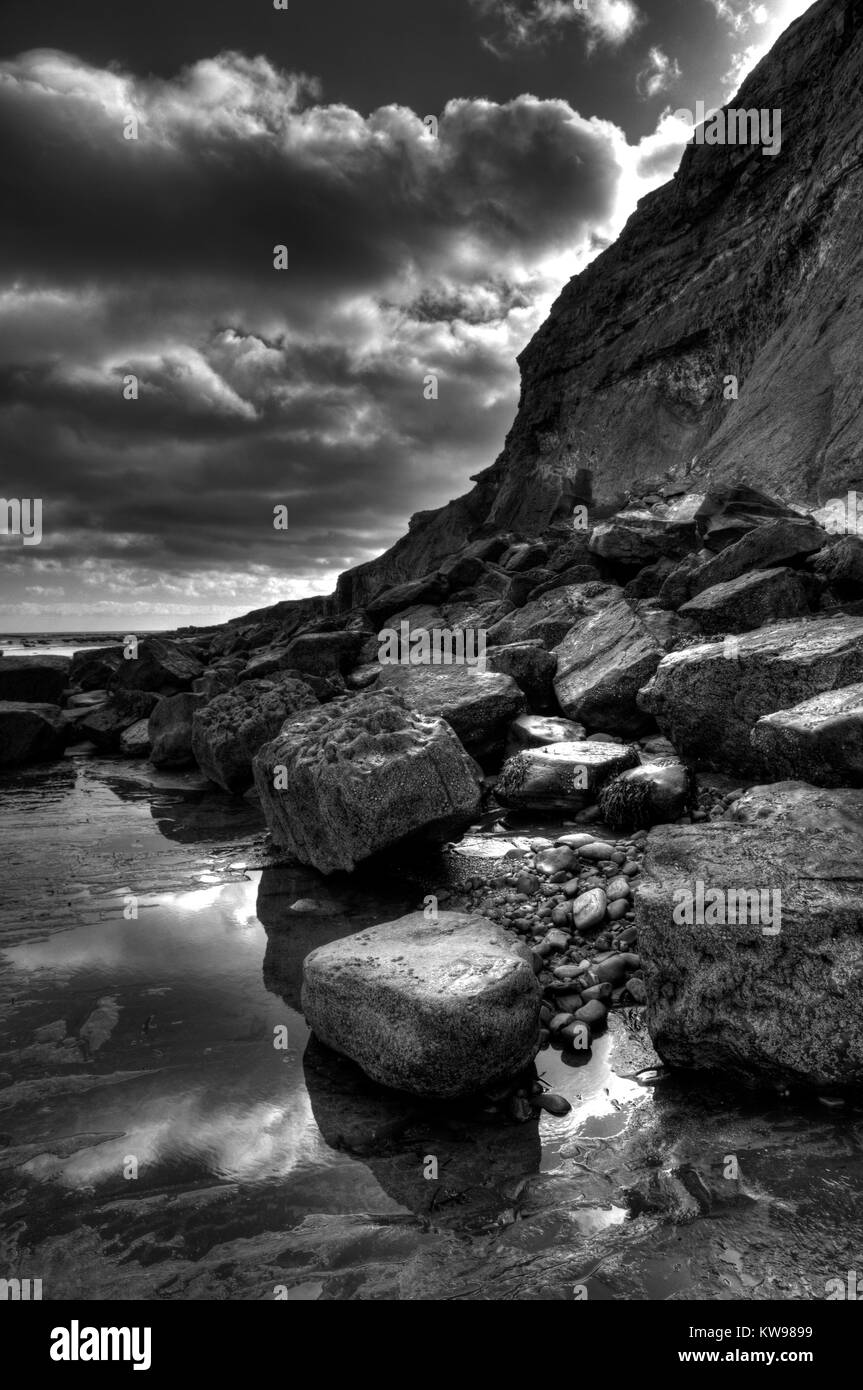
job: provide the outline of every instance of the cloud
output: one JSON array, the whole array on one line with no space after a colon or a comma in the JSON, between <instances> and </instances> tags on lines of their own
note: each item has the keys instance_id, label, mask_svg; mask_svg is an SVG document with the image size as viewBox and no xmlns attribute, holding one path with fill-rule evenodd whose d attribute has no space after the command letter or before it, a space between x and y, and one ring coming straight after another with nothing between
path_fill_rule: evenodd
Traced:
<instances>
[{"instance_id":1,"label":"cloud","mask_svg":"<svg viewBox=\"0 0 863 1390\"><path fill-rule=\"evenodd\" d=\"M783 31L812 6L814 0L707 0L716 14L739 40L753 40L733 50L729 68L722 78L723 100L727 101L736 93L745 78L773 46Z\"/></svg>"},{"instance_id":2,"label":"cloud","mask_svg":"<svg viewBox=\"0 0 863 1390\"><path fill-rule=\"evenodd\" d=\"M681 68L675 58L670 58L660 47L656 46L649 50L647 65L637 74L636 85L639 94L644 98L655 97L673 86L682 76Z\"/></svg>"},{"instance_id":3,"label":"cloud","mask_svg":"<svg viewBox=\"0 0 863 1390\"><path fill-rule=\"evenodd\" d=\"M166 81L98 68L66 54L40 49L0 66L0 115L9 135L1 176L8 210L0 230L0 416L5 440L4 491L44 499L42 545L0 545L8 607L0 622L31 626L149 625L221 619L287 597L331 591L338 571L377 554L403 533L410 513L446 502L497 455L519 397L516 355L544 319L562 284L612 239L639 196L671 175L685 143L667 120L634 148L613 123L580 116L566 101L520 96L507 103L462 99L446 105L435 140L414 112L392 105L368 113L322 103L314 81L232 52L195 64ZM289 247L289 270L273 270L273 246ZM275 505L289 507L288 532L273 529ZM426 373L438 376L438 400L423 398ZM131 113L138 119L138 140L123 139ZM136 400L123 388L137 377Z\"/></svg>"},{"instance_id":4,"label":"cloud","mask_svg":"<svg viewBox=\"0 0 863 1390\"><path fill-rule=\"evenodd\" d=\"M483 36L482 43L499 58L517 50L546 44L571 24L579 24L587 31L589 52L600 44L617 46L625 42L644 20L634 0L467 0L483 20L492 24L492 32Z\"/></svg>"}]
</instances>

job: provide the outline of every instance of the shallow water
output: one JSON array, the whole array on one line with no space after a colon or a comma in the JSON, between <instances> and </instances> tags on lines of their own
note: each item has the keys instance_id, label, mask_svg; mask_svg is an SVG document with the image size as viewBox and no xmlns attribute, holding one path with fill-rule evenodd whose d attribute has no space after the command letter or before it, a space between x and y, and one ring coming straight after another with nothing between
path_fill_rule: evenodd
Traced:
<instances>
[{"instance_id":1,"label":"shallow water","mask_svg":"<svg viewBox=\"0 0 863 1390\"><path fill-rule=\"evenodd\" d=\"M418 907L423 895L472 870L480 856L505 853L529 827L486 825L457 852L402 853L332 879L267 859L261 814L251 801L224 796L194 774L158 774L146 765L73 756L54 766L7 774L0 781L0 832L5 850L0 920L0 1277L42 1278L44 1298L329 1299L824 1298L826 1281L863 1268L863 1114L666 1076L649 1047L640 1010L619 1013L587 1059L547 1049L536 1059L539 1075L572 1102L570 1114L516 1123L477 1105L429 1106L383 1090L310 1038L298 1006L302 958L315 946Z\"/></svg>"}]
</instances>

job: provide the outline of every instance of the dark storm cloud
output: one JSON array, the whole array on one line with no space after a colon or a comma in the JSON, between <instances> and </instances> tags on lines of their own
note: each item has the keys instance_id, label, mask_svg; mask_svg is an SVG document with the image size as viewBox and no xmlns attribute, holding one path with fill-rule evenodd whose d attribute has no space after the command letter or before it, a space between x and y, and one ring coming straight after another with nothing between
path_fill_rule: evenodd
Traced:
<instances>
[{"instance_id":1,"label":"dark storm cloud","mask_svg":"<svg viewBox=\"0 0 863 1390\"><path fill-rule=\"evenodd\" d=\"M0 109L8 153L0 176L9 194L0 240L0 407L5 442L4 493L45 499L44 541L37 558L1 549L10 583L36 590L29 572L65 563L65 587L86 597L151 593L166 606L212 604L220 572L234 612L287 594L286 579L328 590L334 572L378 552L402 532L412 511L445 502L498 453L518 392L514 358L536 326L538 313L591 247L609 238L628 150L614 125L581 117L563 100L452 100L441 114L437 137L406 107L385 107L364 116L343 105L323 105L313 82L234 52L198 62L169 82L95 68L67 55L41 49L0 66ZM273 532L273 505L289 506L290 535ZM438 400L425 400L422 386L429 371L438 377ZM289 270L272 268L276 244L288 245ZM129 376L137 379L137 400L123 399ZM122 134L134 116L138 139Z\"/></svg>"}]
</instances>

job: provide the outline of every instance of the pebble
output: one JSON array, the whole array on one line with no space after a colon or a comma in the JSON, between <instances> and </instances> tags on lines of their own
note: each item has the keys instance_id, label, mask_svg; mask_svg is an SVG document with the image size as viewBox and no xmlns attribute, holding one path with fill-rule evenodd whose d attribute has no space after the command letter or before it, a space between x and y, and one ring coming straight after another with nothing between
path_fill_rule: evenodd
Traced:
<instances>
[{"instance_id":1,"label":"pebble","mask_svg":"<svg viewBox=\"0 0 863 1390\"><path fill-rule=\"evenodd\" d=\"M640 866L635 860L626 860L621 867L621 873L628 876L634 876L640 872Z\"/></svg>"},{"instance_id":2,"label":"pebble","mask_svg":"<svg viewBox=\"0 0 863 1390\"><path fill-rule=\"evenodd\" d=\"M525 872L519 875L516 882L516 888L518 892L523 894L527 897L532 897L539 891L539 879L533 874Z\"/></svg>"},{"instance_id":3,"label":"pebble","mask_svg":"<svg viewBox=\"0 0 863 1390\"><path fill-rule=\"evenodd\" d=\"M621 874L610 879L606 886L606 894L610 903L620 899L628 899L631 895L631 887L627 879Z\"/></svg>"},{"instance_id":4,"label":"pebble","mask_svg":"<svg viewBox=\"0 0 863 1390\"><path fill-rule=\"evenodd\" d=\"M546 933L542 946L538 948L544 955L543 946L547 946L553 951L562 951L567 949L569 943L569 939L567 933L554 926Z\"/></svg>"},{"instance_id":5,"label":"pebble","mask_svg":"<svg viewBox=\"0 0 863 1390\"><path fill-rule=\"evenodd\" d=\"M623 944L630 944L637 940L637 929L633 926L624 929L620 934L619 941Z\"/></svg>"},{"instance_id":6,"label":"pebble","mask_svg":"<svg viewBox=\"0 0 863 1390\"><path fill-rule=\"evenodd\" d=\"M565 1097L555 1093L546 1093L539 1098L539 1103L542 1109L555 1116L562 1116L568 1113L572 1107Z\"/></svg>"},{"instance_id":7,"label":"pebble","mask_svg":"<svg viewBox=\"0 0 863 1390\"><path fill-rule=\"evenodd\" d=\"M606 1002L611 998L612 992L612 985L606 981L586 988L580 993L584 1004L593 1000L598 1000L601 1002Z\"/></svg>"},{"instance_id":8,"label":"pebble","mask_svg":"<svg viewBox=\"0 0 863 1390\"><path fill-rule=\"evenodd\" d=\"M587 844L592 843L596 837L587 832L581 832L564 835L558 838L556 842L556 846L566 846L572 849L578 849Z\"/></svg>"},{"instance_id":9,"label":"pebble","mask_svg":"<svg viewBox=\"0 0 863 1390\"><path fill-rule=\"evenodd\" d=\"M605 891L599 887L581 895L574 900L573 907L573 921L574 927L577 932L587 931L601 923L604 919L607 905L607 899Z\"/></svg>"},{"instance_id":10,"label":"pebble","mask_svg":"<svg viewBox=\"0 0 863 1390\"><path fill-rule=\"evenodd\" d=\"M643 980L639 977L633 976L627 983L625 990L637 1005L646 1003L646 987Z\"/></svg>"},{"instance_id":11,"label":"pebble","mask_svg":"<svg viewBox=\"0 0 863 1390\"><path fill-rule=\"evenodd\" d=\"M550 1020L548 1024L549 1031L552 1033L559 1031L574 1020L574 1011L566 1011L555 1014Z\"/></svg>"},{"instance_id":12,"label":"pebble","mask_svg":"<svg viewBox=\"0 0 863 1390\"><path fill-rule=\"evenodd\" d=\"M614 901L609 903L607 914L610 920L615 921L623 917L628 907L628 899L620 897Z\"/></svg>"},{"instance_id":13,"label":"pebble","mask_svg":"<svg viewBox=\"0 0 863 1390\"><path fill-rule=\"evenodd\" d=\"M607 982L612 986L624 983L627 973L627 964L625 955L613 955L595 966L594 972L600 982Z\"/></svg>"},{"instance_id":14,"label":"pebble","mask_svg":"<svg viewBox=\"0 0 863 1390\"><path fill-rule=\"evenodd\" d=\"M581 993L573 993L569 994L563 994L558 996L556 1002L559 1010L569 1013L570 1018L574 1017L576 1010L581 1008L584 1001Z\"/></svg>"},{"instance_id":15,"label":"pebble","mask_svg":"<svg viewBox=\"0 0 863 1390\"><path fill-rule=\"evenodd\" d=\"M594 840L580 848L578 852L581 858L592 861L608 860L614 852L614 847L606 842Z\"/></svg>"},{"instance_id":16,"label":"pebble","mask_svg":"<svg viewBox=\"0 0 863 1390\"><path fill-rule=\"evenodd\" d=\"M606 1005L597 1000L591 1000L582 1006L575 1014L575 1021L585 1023L591 1028L597 1027L604 1023L607 1018L608 1012Z\"/></svg>"},{"instance_id":17,"label":"pebble","mask_svg":"<svg viewBox=\"0 0 863 1390\"><path fill-rule=\"evenodd\" d=\"M551 912L551 920L554 928L560 929L572 925L572 908L570 904L555 906Z\"/></svg>"},{"instance_id":18,"label":"pebble","mask_svg":"<svg viewBox=\"0 0 863 1390\"><path fill-rule=\"evenodd\" d=\"M577 866L577 857L575 852L566 846L545 849L538 853L536 859L536 867L539 872L550 875L563 871L569 872Z\"/></svg>"}]
</instances>

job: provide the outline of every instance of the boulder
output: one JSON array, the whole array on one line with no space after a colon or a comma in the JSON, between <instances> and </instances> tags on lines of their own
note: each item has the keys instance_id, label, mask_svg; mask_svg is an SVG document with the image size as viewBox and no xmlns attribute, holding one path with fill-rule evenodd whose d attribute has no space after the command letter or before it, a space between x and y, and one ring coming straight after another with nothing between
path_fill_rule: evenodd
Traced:
<instances>
[{"instance_id":1,"label":"boulder","mask_svg":"<svg viewBox=\"0 0 863 1390\"><path fill-rule=\"evenodd\" d=\"M509 547L501 556L498 562L501 568L508 574L514 574L533 569L544 565L549 556L544 544L540 542L519 542Z\"/></svg>"},{"instance_id":2,"label":"boulder","mask_svg":"<svg viewBox=\"0 0 863 1390\"><path fill-rule=\"evenodd\" d=\"M518 809L540 811L575 811L595 802L598 789L610 778L638 763L637 750L622 745L583 741L579 742L563 742L527 749L506 761L495 787L495 796L501 804Z\"/></svg>"},{"instance_id":3,"label":"boulder","mask_svg":"<svg viewBox=\"0 0 863 1390\"><path fill-rule=\"evenodd\" d=\"M505 674L465 665L386 665L381 668L381 681L388 687L401 693L410 708L429 716L445 719L468 751L480 761L492 759L502 753L508 725L525 707L525 697L513 679Z\"/></svg>"},{"instance_id":4,"label":"boulder","mask_svg":"<svg viewBox=\"0 0 863 1390\"><path fill-rule=\"evenodd\" d=\"M0 702L46 704L59 704L64 690L69 683L70 657L64 656L18 654L12 655L0 655Z\"/></svg>"},{"instance_id":5,"label":"boulder","mask_svg":"<svg viewBox=\"0 0 863 1390\"><path fill-rule=\"evenodd\" d=\"M863 538L856 535L847 535L835 541L813 557L811 564L816 573L829 583L830 587L841 597L858 597L863 591Z\"/></svg>"},{"instance_id":6,"label":"boulder","mask_svg":"<svg viewBox=\"0 0 863 1390\"><path fill-rule=\"evenodd\" d=\"M122 734L137 721L148 718L160 697L153 692L132 690L115 690L102 705L86 711L84 717L79 721L78 728L83 737L96 744L100 751L110 752L120 748Z\"/></svg>"},{"instance_id":7,"label":"boulder","mask_svg":"<svg viewBox=\"0 0 863 1390\"><path fill-rule=\"evenodd\" d=\"M691 576L689 590L691 598L716 584L725 583L753 570L773 568L817 552L823 547L826 537L822 528L809 518L781 517L766 522L751 529L737 541L699 567Z\"/></svg>"},{"instance_id":8,"label":"boulder","mask_svg":"<svg viewBox=\"0 0 863 1390\"><path fill-rule=\"evenodd\" d=\"M638 691L656 670L665 652L646 626L621 597L573 626L555 650L558 665L554 686L559 705L565 715L595 729L603 729L624 736L634 736L646 728L644 714L637 704Z\"/></svg>"},{"instance_id":9,"label":"boulder","mask_svg":"<svg viewBox=\"0 0 863 1390\"><path fill-rule=\"evenodd\" d=\"M681 525L657 515L648 509L634 508L619 513L594 527L589 543L589 551L604 560L631 567L642 567L665 557L680 557L695 537L695 523L690 519L688 525Z\"/></svg>"},{"instance_id":10,"label":"boulder","mask_svg":"<svg viewBox=\"0 0 863 1390\"><path fill-rule=\"evenodd\" d=\"M79 650L72 655L68 676L70 685L85 691L106 688L123 659L123 645L113 645L100 648Z\"/></svg>"},{"instance_id":11,"label":"boulder","mask_svg":"<svg viewBox=\"0 0 863 1390\"><path fill-rule=\"evenodd\" d=\"M150 752L149 718L142 718L131 725L123 731L120 737L120 749L125 756L134 757L148 757Z\"/></svg>"},{"instance_id":12,"label":"boulder","mask_svg":"<svg viewBox=\"0 0 863 1390\"><path fill-rule=\"evenodd\" d=\"M797 778L822 786L859 785L863 782L863 682L819 694L792 707L765 716L756 723L751 734L751 741L766 775L777 778Z\"/></svg>"},{"instance_id":13,"label":"boulder","mask_svg":"<svg viewBox=\"0 0 863 1390\"><path fill-rule=\"evenodd\" d=\"M0 701L0 766L8 767L53 760L61 756L70 733L58 706L52 703L11 701Z\"/></svg>"},{"instance_id":14,"label":"boulder","mask_svg":"<svg viewBox=\"0 0 863 1390\"><path fill-rule=\"evenodd\" d=\"M192 734L194 713L206 705L206 695L184 692L179 694L161 698L149 716L148 733L151 748L150 760L156 767L184 767L193 763Z\"/></svg>"},{"instance_id":15,"label":"boulder","mask_svg":"<svg viewBox=\"0 0 863 1390\"><path fill-rule=\"evenodd\" d=\"M687 770L680 762L666 762L660 763L646 763L623 772L603 786L599 793L598 802L604 823L615 829L634 829L677 820L686 812L690 796L690 778Z\"/></svg>"},{"instance_id":16,"label":"boulder","mask_svg":"<svg viewBox=\"0 0 863 1390\"><path fill-rule=\"evenodd\" d=\"M738 771L759 773L759 755L750 742L750 732L761 717L838 687L863 680L863 617L840 616L771 625L747 634L672 652L664 657L649 685L639 694L639 702L653 717L684 758Z\"/></svg>"},{"instance_id":17,"label":"boulder","mask_svg":"<svg viewBox=\"0 0 863 1390\"><path fill-rule=\"evenodd\" d=\"M363 633L351 632L304 633L293 639L286 651L287 663L291 668L323 678L339 677L352 667L363 641Z\"/></svg>"},{"instance_id":18,"label":"boulder","mask_svg":"<svg viewBox=\"0 0 863 1390\"><path fill-rule=\"evenodd\" d=\"M598 611L622 596L622 592L617 586L596 582L577 585L560 585L532 600L522 608L505 616L489 629L487 639L489 648L536 640L550 650L556 647L577 622Z\"/></svg>"},{"instance_id":19,"label":"boulder","mask_svg":"<svg viewBox=\"0 0 863 1390\"><path fill-rule=\"evenodd\" d=\"M717 1072L724 1077L819 1088L863 1085L863 873L859 853L863 827L859 793L856 813L822 820L815 805L803 817L788 814L750 823L660 827L651 831L636 897L636 924L647 997L647 1023L656 1051L669 1066ZM775 788L764 788L769 801Z\"/></svg>"},{"instance_id":20,"label":"boulder","mask_svg":"<svg viewBox=\"0 0 863 1390\"><path fill-rule=\"evenodd\" d=\"M204 673L202 665L194 656L174 642L162 637L144 637L138 644L137 657L125 659L121 662L110 683L112 689L129 689L171 694L190 689L193 681Z\"/></svg>"},{"instance_id":21,"label":"boulder","mask_svg":"<svg viewBox=\"0 0 863 1390\"><path fill-rule=\"evenodd\" d=\"M253 784L253 758L266 742L276 737L286 720L299 711L316 707L317 701L309 686L292 678L282 677L263 680L245 681L232 690L218 696L194 712L191 747L194 758L203 774L229 792L242 793Z\"/></svg>"},{"instance_id":22,"label":"boulder","mask_svg":"<svg viewBox=\"0 0 863 1390\"><path fill-rule=\"evenodd\" d=\"M585 736L585 730L583 726L566 719L549 715L524 714L519 716L509 725L505 753L507 758L525 750L550 744L570 741L581 742Z\"/></svg>"},{"instance_id":23,"label":"boulder","mask_svg":"<svg viewBox=\"0 0 863 1390\"><path fill-rule=\"evenodd\" d=\"M679 617L693 619L702 633L709 635L749 631L768 623L800 616L809 611L812 580L787 566L773 569L757 570L703 590L679 608Z\"/></svg>"},{"instance_id":24,"label":"boulder","mask_svg":"<svg viewBox=\"0 0 863 1390\"><path fill-rule=\"evenodd\" d=\"M326 707L292 716L274 740L264 746L254 759L254 777L273 839L296 859L328 873L341 869L351 871L359 861L423 828L445 833L474 816L480 804L480 782L473 762L447 722L412 709L398 693L387 689L338 699Z\"/></svg>"},{"instance_id":25,"label":"boulder","mask_svg":"<svg viewBox=\"0 0 863 1390\"><path fill-rule=\"evenodd\" d=\"M433 923L420 911L319 948L304 959L301 999L305 1018L318 1039L356 1063L379 1084L426 1098L448 1099L473 1093L519 1074L532 1060L538 1047L541 992L526 948L516 943L506 931L481 917L442 911Z\"/></svg>"},{"instance_id":26,"label":"boulder","mask_svg":"<svg viewBox=\"0 0 863 1390\"><path fill-rule=\"evenodd\" d=\"M439 572L433 572L418 579L393 586L377 594L365 605L366 611L373 624L377 626L383 623L393 614L418 604L426 603L437 605L445 598L449 590L447 582Z\"/></svg>"},{"instance_id":27,"label":"boulder","mask_svg":"<svg viewBox=\"0 0 863 1390\"><path fill-rule=\"evenodd\" d=\"M553 704L554 697L553 682L557 667L556 659L539 640L494 647L488 651L487 664L490 670L510 676L521 690L532 707L547 708Z\"/></svg>"}]
</instances>

